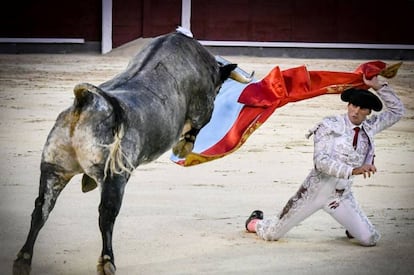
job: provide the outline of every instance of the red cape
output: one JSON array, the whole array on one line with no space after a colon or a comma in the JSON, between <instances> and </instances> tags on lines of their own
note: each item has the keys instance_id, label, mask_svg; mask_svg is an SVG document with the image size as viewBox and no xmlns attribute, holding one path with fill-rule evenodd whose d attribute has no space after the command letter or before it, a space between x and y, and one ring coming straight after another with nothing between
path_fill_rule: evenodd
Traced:
<instances>
[{"instance_id":1,"label":"red cape","mask_svg":"<svg viewBox=\"0 0 414 275\"><path fill-rule=\"evenodd\" d=\"M388 78L395 76L402 62L387 67L386 63L379 61L372 61L360 65L352 72L314 71L308 71L306 67L302 66L281 71L277 65L266 77L259 81L251 83L244 87L238 99L238 103L244 104L232 126L225 135L212 146L200 152L194 151L185 157L185 159L178 159L173 155L171 159L176 163L183 166L190 166L202 163L223 157L238 149L256 129L262 125L274 111L288 103L307 99L326 94L340 94L345 90L353 87L363 89L368 89L363 80L363 74L369 79L377 75L381 75ZM196 142L204 137L200 134L197 137ZM221 107L215 105L215 109Z\"/></svg>"}]
</instances>

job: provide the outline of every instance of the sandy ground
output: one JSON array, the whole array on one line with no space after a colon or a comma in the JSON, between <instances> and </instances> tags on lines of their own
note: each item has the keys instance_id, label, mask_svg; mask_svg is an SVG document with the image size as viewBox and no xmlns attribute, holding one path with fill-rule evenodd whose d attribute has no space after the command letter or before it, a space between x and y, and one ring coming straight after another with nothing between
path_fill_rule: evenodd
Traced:
<instances>
[{"instance_id":1,"label":"sandy ground","mask_svg":"<svg viewBox=\"0 0 414 275\"><path fill-rule=\"evenodd\" d=\"M321 211L310 217L277 242L267 242L245 232L244 221L253 209L262 209L267 214L276 214L296 190L312 166L313 143L304 137L306 131L324 116L345 112L346 106L334 95L328 95L288 105L278 109L265 125L258 129L241 149L228 157L198 166L187 168L180 167L169 161L169 151L154 162L138 168L130 179L120 214L115 225L114 246L118 274L384 274L414 274L414 162L414 62L404 62L397 77L389 82L397 89L407 109L405 117L397 124L376 136L378 174L369 179L356 178L354 191L363 208L382 234L382 239L376 247L364 248L346 240L343 228L327 214ZM12 261L25 240L38 187L40 158L43 145L58 113L72 103L74 86L82 81L98 85L124 69L135 48L133 44L106 55L0 55L0 143L1 147L0 172L0 274L11 274ZM101 246L98 219L99 190L84 194L80 190L80 177L76 176L64 191L37 241L32 268L33 274L93 274ZM284 69L305 64L311 70L351 71L366 60L333 60L264 58L225 56L248 71L255 70L259 79L277 65Z\"/></svg>"}]
</instances>

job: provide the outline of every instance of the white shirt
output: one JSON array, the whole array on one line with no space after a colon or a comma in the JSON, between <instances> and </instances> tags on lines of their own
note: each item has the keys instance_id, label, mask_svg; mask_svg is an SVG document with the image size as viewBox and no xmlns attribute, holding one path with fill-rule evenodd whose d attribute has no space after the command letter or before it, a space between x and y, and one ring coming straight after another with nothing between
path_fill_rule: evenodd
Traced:
<instances>
[{"instance_id":1,"label":"white shirt","mask_svg":"<svg viewBox=\"0 0 414 275\"><path fill-rule=\"evenodd\" d=\"M386 86L376 92L384 103L385 110L378 114L374 114L360 125L361 129L357 148L355 151L352 145L354 133L354 126L350 121L347 114L338 115L325 118L311 130L307 136L309 137L314 133L314 169L324 174L325 181L327 176L332 178L339 186L348 185L352 183L352 170L357 167L361 166L365 163L373 164L374 152L374 143L373 136L377 133L391 126L401 119L404 112L404 108L402 103L389 86Z\"/></svg>"}]
</instances>

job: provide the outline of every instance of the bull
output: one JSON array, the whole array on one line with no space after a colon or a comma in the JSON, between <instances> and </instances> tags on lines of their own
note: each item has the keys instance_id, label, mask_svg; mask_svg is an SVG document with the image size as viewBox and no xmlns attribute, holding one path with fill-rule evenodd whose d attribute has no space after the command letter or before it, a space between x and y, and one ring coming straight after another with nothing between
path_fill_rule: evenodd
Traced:
<instances>
[{"instance_id":1,"label":"bull","mask_svg":"<svg viewBox=\"0 0 414 275\"><path fill-rule=\"evenodd\" d=\"M70 107L60 113L46 140L41 157L39 191L32 214L30 229L25 243L18 253L13 265L13 274L30 274L34 247L37 236L47 220L61 192L75 175L82 174L82 189L85 193L100 185L99 226L102 238L102 248L97 267L98 274L115 274L116 269L112 244L113 227L121 206L125 187L133 170L140 165L153 161L172 147L175 154L184 156L190 152L198 132L211 118L214 99L224 81L230 77L239 79L235 72L236 64L220 64L198 41L180 31L171 33L155 38L132 59L125 70L108 81L96 86L86 83L78 84L74 89L74 102Z\"/></svg>"}]
</instances>

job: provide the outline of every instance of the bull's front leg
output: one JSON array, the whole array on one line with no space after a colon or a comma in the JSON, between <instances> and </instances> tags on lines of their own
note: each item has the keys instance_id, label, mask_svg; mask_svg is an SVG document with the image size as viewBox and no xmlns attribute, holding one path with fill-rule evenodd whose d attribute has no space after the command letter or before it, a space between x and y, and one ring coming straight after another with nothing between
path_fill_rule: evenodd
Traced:
<instances>
[{"instance_id":1,"label":"bull's front leg","mask_svg":"<svg viewBox=\"0 0 414 275\"><path fill-rule=\"evenodd\" d=\"M181 158L183 158L192 152L196 138L197 135L200 131L200 129L191 128L191 129L184 133L183 138L179 140L179 141L173 148L173 153L177 156Z\"/></svg>"},{"instance_id":2,"label":"bull's front leg","mask_svg":"<svg viewBox=\"0 0 414 275\"><path fill-rule=\"evenodd\" d=\"M35 207L32 213L30 230L25 243L19 252L13 264L13 275L26 275L30 274L33 255L34 244L41 229L44 225L49 216L50 213L54 207L57 199L59 195L70 179L71 176L65 174L62 168L54 164L46 163L41 163L41 172L39 190L39 194L35 201Z\"/></svg>"},{"instance_id":3,"label":"bull's front leg","mask_svg":"<svg viewBox=\"0 0 414 275\"><path fill-rule=\"evenodd\" d=\"M114 275L116 270L114 256L112 246L112 241L113 229L116 218L120 210L124 193L124 191L127 180L126 176L121 174L114 174L106 179L102 185L101 200L99 207L99 225L102 237L102 251L98 261L97 270L97 275Z\"/></svg>"}]
</instances>

